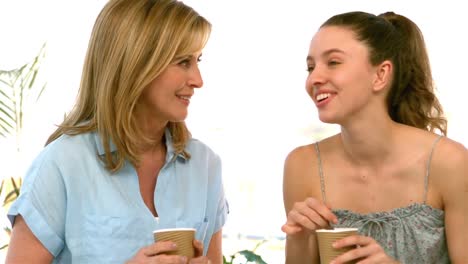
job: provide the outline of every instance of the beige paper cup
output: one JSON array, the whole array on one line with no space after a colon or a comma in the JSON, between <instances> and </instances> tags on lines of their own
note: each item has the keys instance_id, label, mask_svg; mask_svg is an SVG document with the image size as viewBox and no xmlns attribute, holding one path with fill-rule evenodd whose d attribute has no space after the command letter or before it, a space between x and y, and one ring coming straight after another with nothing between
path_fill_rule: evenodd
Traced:
<instances>
[{"instance_id":1,"label":"beige paper cup","mask_svg":"<svg viewBox=\"0 0 468 264\"><path fill-rule=\"evenodd\" d=\"M354 248L354 246L344 248L336 249L332 247L332 243L342 238L352 235L358 234L358 228L335 228L333 229L322 229L316 230L317 240L318 242L320 261L321 264L329 264L333 259L342 254ZM356 263L354 262L347 262L350 263Z\"/></svg>"},{"instance_id":2,"label":"beige paper cup","mask_svg":"<svg viewBox=\"0 0 468 264\"><path fill-rule=\"evenodd\" d=\"M169 229L161 229L153 231L154 240L155 242L162 241L169 241L173 242L177 244L177 250L167 252L167 254L172 255L178 255L185 256L189 259L193 258L195 253L194 250L193 241L195 238L195 228L171 228Z\"/></svg>"}]
</instances>

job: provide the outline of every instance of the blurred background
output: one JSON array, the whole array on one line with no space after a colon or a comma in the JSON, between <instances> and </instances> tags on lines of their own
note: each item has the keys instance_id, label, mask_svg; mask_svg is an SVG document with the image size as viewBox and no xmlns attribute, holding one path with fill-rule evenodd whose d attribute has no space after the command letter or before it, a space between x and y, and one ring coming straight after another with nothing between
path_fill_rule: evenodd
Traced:
<instances>
[{"instance_id":1,"label":"blurred background","mask_svg":"<svg viewBox=\"0 0 468 264\"><path fill-rule=\"evenodd\" d=\"M337 13L359 10L377 14L387 11L393 11L407 16L418 24L425 36L439 97L449 120L448 136L468 146L468 130L465 125L467 110L465 102L467 87L465 80L468 42L465 15L460 1L377 1L367 0L347 1L331 0L322 2L305 0L288 1L272 0L186 0L186 2L213 23L213 32L202 57L201 68L205 84L193 98L187 123L193 135L208 144L222 157L225 189L230 203L230 215L224 231L223 253L228 256L245 249L254 250L268 263L284 263L284 234L279 230L285 219L282 197L282 173L285 156L296 146L309 143L335 133L338 127L320 123L314 106L305 91L306 66L305 61L310 39L324 20ZM35 83L47 85L39 100L26 106L21 137L21 151L17 152L18 144L8 136L0 137L0 179L23 175L32 159L38 154L48 136L72 107L79 85L81 70L92 26L97 15L107 0L60 1L56 0L0 0L0 71L9 71L30 62L46 43L44 54ZM3 206L0 222L4 227L8 227ZM8 243L8 235L1 232L0 239L2 245ZM4 257L5 249L0 251L0 260Z\"/></svg>"}]
</instances>

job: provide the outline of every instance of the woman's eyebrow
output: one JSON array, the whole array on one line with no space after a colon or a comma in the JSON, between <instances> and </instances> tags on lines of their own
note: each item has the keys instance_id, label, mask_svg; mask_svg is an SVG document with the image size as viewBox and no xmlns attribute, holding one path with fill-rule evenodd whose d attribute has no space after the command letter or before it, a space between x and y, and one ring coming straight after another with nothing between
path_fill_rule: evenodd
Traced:
<instances>
[{"instance_id":1,"label":"woman's eyebrow","mask_svg":"<svg viewBox=\"0 0 468 264\"><path fill-rule=\"evenodd\" d=\"M333 48L325 51L321 54L320 53L320 57L326 57L333 53L339 53L344 54L346 53L342 50L337 48ZM309 55L308 55L306 59L307 63L308 62L314 61L313 57Z\"/></svg>"}]
</instances>

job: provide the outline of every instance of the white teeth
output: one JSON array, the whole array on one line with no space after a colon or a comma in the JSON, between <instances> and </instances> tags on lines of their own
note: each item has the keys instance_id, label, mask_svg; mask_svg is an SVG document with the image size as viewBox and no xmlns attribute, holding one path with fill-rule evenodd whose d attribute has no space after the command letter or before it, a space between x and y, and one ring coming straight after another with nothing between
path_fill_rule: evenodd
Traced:
<instances>
[{"instance_id":1,"label":"white teeth","mask_svg":"<svg viewBox=\"0 0 468 264\"><path fill-rule=\"evenodd\" d=\"M316 96L316 100L319 101L323 100L331 96L331 94L329 93L323 93L321 94L320 94Z\"/></svg>"},{"instance_id":2,"label":"white teeth","mask_svg":"<svg viewBox=\"0 0 468 264\"><path fill-rule=\"evenodd\" d=\"M190 97L188 96L177 96L180 98L186 100L190 100Z\"/></svg>"}]
</instances>

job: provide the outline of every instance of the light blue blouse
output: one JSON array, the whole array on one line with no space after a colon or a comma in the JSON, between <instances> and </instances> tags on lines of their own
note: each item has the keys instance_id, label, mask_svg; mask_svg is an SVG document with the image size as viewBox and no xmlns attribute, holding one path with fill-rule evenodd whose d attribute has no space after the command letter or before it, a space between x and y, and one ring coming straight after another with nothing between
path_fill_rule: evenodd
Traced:
<instances>
[{"instance_id":1,"label":"light blue blouse","mask_svg":"<svg viewBox=\"0 0 468 264\"><path fill-rule=\"evenodd\" d=\"M142 247L153 243L153 230L171 227L192 227L197 229L197 239L202 240L206 254L212 235L221 229L225 222L228 211L228 206L223 188L220 158L206 145L195 139L191 139L185 149L192 155L189 160L180 155L175 156L170 133L166 131L167 156L165 164L159 173L154 200L159 217L159 222L154 217L143 201L139 189L138 177L133 166L128 161L121 170L113 174L106 170L99 158L104 152L99 136L95 133L89 133L73 136L64 135L45 147L34 161L25 176L20 195L8 212L8 216L13 225L15 215L21 214L30 229L55 258L53 263L123 263L128 260Z\"/></svg>"}]
</instances>

